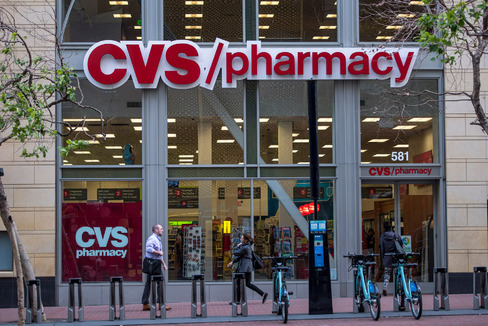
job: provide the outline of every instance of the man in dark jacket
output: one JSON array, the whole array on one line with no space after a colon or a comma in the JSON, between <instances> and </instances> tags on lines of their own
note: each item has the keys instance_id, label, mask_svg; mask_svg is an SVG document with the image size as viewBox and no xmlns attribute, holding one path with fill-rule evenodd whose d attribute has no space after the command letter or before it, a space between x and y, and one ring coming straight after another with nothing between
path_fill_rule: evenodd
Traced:
<instances>
[{"instance_id":1,"label":"man in dark jacket","mask_svg":"<svg viewBox=\"0 0 488 326\"><path fill-rule=\"evenodd\" d=\"M386 296L387 294L387 288L389 281L392 268L391 269L393 258L392 256L385 256L386 253L396 253L396 247L395 242L398 242L403 247L403 243L400 236L392 230L392 225L388 222L384 222L384 227L385 231L382 235L380 239L380 248L382 259L383 257L384 272L383 295Z\"/></svg>"}]
</instances>

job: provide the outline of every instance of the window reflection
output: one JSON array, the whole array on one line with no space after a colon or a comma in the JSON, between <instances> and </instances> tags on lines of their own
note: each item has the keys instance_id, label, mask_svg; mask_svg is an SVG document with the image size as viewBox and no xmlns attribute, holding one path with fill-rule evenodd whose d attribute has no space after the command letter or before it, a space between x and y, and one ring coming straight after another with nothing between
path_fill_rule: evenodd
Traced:
<instances>
[{"instance_id":1,"label":"window reflection","mask_svg":"<svg viewBox=\"0 0 488 326\"><path fill-rule=\"evenodd\" d=\"M64 0L64 13L65 17L68 21L64 35L63 42L97 42L103 40L136 40L141 39L142 24L141 11L141 0L112 1L107 0L103 1L83 0L76 1L70 10L71 0Z\"/></svg>"}]
</instances>

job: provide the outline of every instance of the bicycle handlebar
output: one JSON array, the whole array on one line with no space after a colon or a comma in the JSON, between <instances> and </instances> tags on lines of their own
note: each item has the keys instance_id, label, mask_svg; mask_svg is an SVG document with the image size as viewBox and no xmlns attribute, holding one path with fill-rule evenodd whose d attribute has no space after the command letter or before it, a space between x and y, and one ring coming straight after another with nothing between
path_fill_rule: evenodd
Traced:
<instances>
[{"instance_id":1,"label":"bicycle handlebar","mask_svg":"<svg viewBox=\"0 0 488 326\"><path fill-rule=\"evenodd\" d=\"M413 252L409 253L403 253L405 254L399 253L385 253L385 256L392 256L399 257L403 256L408 257L416 256L420 256L421 254L417 252Z\"/></svg>"},{"instance_id":2,"label":"bicycle handlebar","mask_svg":"<svg viewBox=\"0 0 488 326\"><path fill-rule=\"evenodd\" d=\"M295 256L283 257L273 257L269 256L271 257L261 257L262 260L270 260L287 259L295 259L300 258L299 256Z\"/></svg>"}]
</instances>

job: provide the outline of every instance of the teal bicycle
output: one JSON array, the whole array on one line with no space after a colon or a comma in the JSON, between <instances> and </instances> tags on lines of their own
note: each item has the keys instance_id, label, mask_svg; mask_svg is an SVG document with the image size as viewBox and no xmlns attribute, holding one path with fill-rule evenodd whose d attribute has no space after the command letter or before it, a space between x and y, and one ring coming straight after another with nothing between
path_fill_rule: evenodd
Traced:
<instances>
[{"instance_id":1,"label":"teal bicycle","mask_svg":"<svg viewBox=\"0 0 488 326\"><path fill-rule=\"evenodd\" d=\"M421 289L417 281L413 280L412 275L412 269L418 265L415 263L408 263L407 260L411 257L421 255L418 253L408 253L404 254L394 253L385 253L385 255L392 256L393 260L392 266L395 267L394 277L395 285L394 299L398 304L401 310L405 310L405 300L410 304L411 313L415 319L419 319L422 314L422 298ZM405 268L409 268L409 275L407 280L405 273Z\"/></svg>"},{"instance_id":2,"label":"teal bicycle","mask_svg":"<svg viewBox=\"0 0 488 326\"><path fill-rule=\"evenodd\" d=\"M287 264L290 260L298 258L297 256L290 256L286 257L262 257L263 260L272 260L273 280L273 307L272 312L282 316L282 320L285 325L288 320L288 311L290 303L289 296L294 293L287 290L286 281L285 281L287 272L292 269Z\"/></svg>"},{"instance_id":3,"label":"teal bicycle","mask_svg":"<svg viewBox=\"0 0 488 326\"><path fill-rule=\"evenodd\" d=\"M379 254L357 255L355 253L351 253L343 256L352 260L350 268L349 266L349 271L354 270L354 281L355 279L354 287L355 297L354 301L358 306L358 312L364 312L364 303L368 303L371 316L376 321L379 319L381 311L381 297L376 283L370 280L370 269L376 265L375 258Z\"/></svg>"}]
</instances>

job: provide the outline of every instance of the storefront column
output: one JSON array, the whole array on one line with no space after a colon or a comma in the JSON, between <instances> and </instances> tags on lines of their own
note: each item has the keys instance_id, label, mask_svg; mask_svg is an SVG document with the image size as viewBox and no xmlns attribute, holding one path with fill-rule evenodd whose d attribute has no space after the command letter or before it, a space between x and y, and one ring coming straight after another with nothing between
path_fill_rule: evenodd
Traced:
<instances>
[{"instance_id":1,"label":"storefront column","mask_svg":"<svg viewBox=\"0 0 488 326\"><path fill-rule=\"evenodd\" d=\"M293 126L292 122L278 121L278 154L279 164L293 164L293 138L292 136Z\"/></svg>"}]
</instances>

